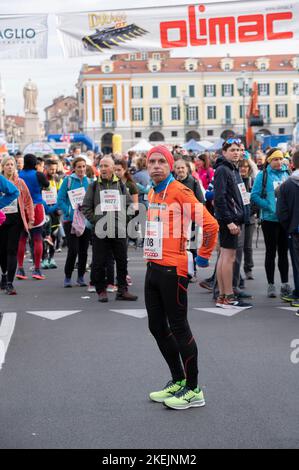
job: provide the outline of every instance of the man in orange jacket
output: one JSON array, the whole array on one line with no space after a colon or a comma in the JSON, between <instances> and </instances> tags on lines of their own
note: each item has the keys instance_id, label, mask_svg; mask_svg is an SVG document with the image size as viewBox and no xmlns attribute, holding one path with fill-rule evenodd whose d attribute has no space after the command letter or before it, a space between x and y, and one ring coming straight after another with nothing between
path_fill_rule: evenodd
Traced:
<instances>
[{"instance_id":1,"label":"man in orange jacket","mask_svg":"<svg viewBox=\"0 0 299 470\"><path fill-rule=\"evenodd\" d=\"M149 328L156 340L160 350L169 367L172 378L162 390L150 393L149 397L152 401L164 403L168 407L175 409L183 409L205 405L203 393L198 387L197 345L191 332L187 318L188 265L193 268L193 259L192 254L187 252L188 228L193 220L202 231L202 247L198 250L197 263L200 267L208 267L209 259L216 244L218 231L218 222L195 197L192 191L174 179L171 173L174 162L171 152L164 146L153 147L148 153L147 160L148 171L153 183L153 187L148 194L149 204L144 247L144 257L148 260L145 284L145 303L148 314Z\"/></svg>"}]
</instances>

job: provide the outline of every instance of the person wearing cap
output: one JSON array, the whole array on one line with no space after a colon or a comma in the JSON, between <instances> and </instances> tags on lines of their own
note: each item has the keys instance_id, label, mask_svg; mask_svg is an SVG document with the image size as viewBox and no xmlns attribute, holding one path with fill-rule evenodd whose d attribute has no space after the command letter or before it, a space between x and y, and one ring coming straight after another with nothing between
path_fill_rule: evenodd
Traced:
<instances>
[{"instance_id":1,"label":"person wearing cap","mask_svg":"<svg viewBox=\"0 0 299 470\"><path fill-rule=\"evenodd\" d=\"M202 245L198 252L197 263L199 267L207 267L217 240L218 225L215 219L197 199L191 190L174 179L172 173L174 165L174 157L166 147L159 145L151 149L147 155L147 168L152 181L152 188L149 193L149 204L145 231L144 256L147 261L147 269L145 283L145 303L148 315L149 329L154 337L171 373L171 379L162 390L151 392L148 397L155 402L163 403L168 407L175 409L185 409L191 407L199 407L205 404L203 393L198 387L198 355L196 342L192 334L187 318L187 298L188 278L193 276L193 256L189 256L186 249L189 225L192 220L203 229Z\"/></svg>"},{"instance_id":2,"label":"person wearing cap","mask_svg":"<svg viewBox=\"0 0 299 470\"><path fill-rule=\"evenodd\" d=\"M277 148L271 148L266 155L266 162L264 170L258 173L254 182L251 194L251 201L261 208L261 225L264 237L266 250L265 259L265 268L268 284L267 296L270 298L275 298L277 294L275 284L275 263L276 253L278 253L278 267L281 279L281 284L280 295L283 296L291 294L291 289L288 283L288 274L289 270L288 255L288 238L286 232L280 223L276 213L277 195L280 186L289 176L289 172L287 167L283 163L284 156L281 150Z\"/></svg>"}]
</instances>

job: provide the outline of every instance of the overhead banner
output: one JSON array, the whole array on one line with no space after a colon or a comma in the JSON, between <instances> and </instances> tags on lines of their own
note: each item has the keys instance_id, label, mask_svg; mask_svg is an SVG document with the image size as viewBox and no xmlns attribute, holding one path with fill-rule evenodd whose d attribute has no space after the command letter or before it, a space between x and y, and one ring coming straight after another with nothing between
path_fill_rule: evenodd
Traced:
<instances>
[{"instance_id":1,"label":"overhead banner","mask_svg":"<svg viewBox=\"0 0 299 470\"><path fill-rule=\"evenodd\" d=\"M172 56L201 56L245 55L294 53L299 53L299 0L287 1L277 0L239 1L203 3L188 5L143 8L75 13L64 13L57 15L57 27L65 56L72 57L90 55L113 54L134 51L161 50L165 49L172 50Z\"/></svg>"},{"instance_id":2,"label":"overhead banner","mask_svg":"<svg viewBox=\"0 0 299 470\"><path fill-rule=\"evenodd\" d=\"M0 59L28 59L47 58L47 53L48 30L47 21L47 15L0 15Z\"/></svg>"}]
</instances>

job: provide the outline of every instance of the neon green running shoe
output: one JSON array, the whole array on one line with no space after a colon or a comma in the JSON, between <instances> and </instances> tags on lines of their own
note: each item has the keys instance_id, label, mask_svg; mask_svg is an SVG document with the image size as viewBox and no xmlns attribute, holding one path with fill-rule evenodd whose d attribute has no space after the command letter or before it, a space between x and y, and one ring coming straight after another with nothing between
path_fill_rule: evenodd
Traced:
<instances>
[{"instance_id":1,"label":"neon green running shoe","mask_svg":"<svg viewBox=\"0 0 299 470\"><path fill-rule=\"evenodd\" d=\"M281 298L283 301L293 303L291 302L295 302L298 303L299 301L298 297L297 297L292 294L285 294L287 295L282 295Z\"/></svg>"},{"instance_id":2,"label":"neon green running shoe","mask_svg":"<svg viewBox=\"0 0 299 470\"><path fill-rule=\"evenodd\" d=\"M170 381L167 383L163 389L159 391L151 392L149 395L149 397L152 401L162 403L167 399L174 396L175 394L185 387L186 383L186 382L185 378L184 380L176 382Z\"/></svg>"},{"instance_id":3,"label":"neon green running shoe","mask_svg":"<svg viewBox=\"0 0 299 470\"><path fill-rule=\"evenodd\" d=\"M187 409L191 407L201 407L205 405L205 401L203 393L199 388L192 390L187 387L184 387L172 397L164 400L164 405L170 408L178 410L181 409Z\"/></svg>"}]
</instances>

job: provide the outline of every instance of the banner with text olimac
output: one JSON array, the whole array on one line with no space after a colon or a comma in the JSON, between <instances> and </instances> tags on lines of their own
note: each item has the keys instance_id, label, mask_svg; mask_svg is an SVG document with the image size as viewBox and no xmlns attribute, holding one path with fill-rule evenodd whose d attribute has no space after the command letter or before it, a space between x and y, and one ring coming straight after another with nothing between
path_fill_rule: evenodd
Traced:
<instances>
[{"instance_id":1,"label":"banner with text olimac","mask_svg":"<svg viewBox=\"0 0 299 470\"><path fill-rule=\"evenodd\" d=\"M57 28L65 55L70 57L97 54L115 54L125 52L161 50L167 49L172 51L172 57L192 57L238 55L255 55L257 50L262 54L270 54L297 53L299 44L299 1L284 2L280 0L236 1L220 2L216 0L206 4L188 5L138 8L134 9L112 10L72 13L64 13L57 15Z\"/></svg>"}]
</instances>

